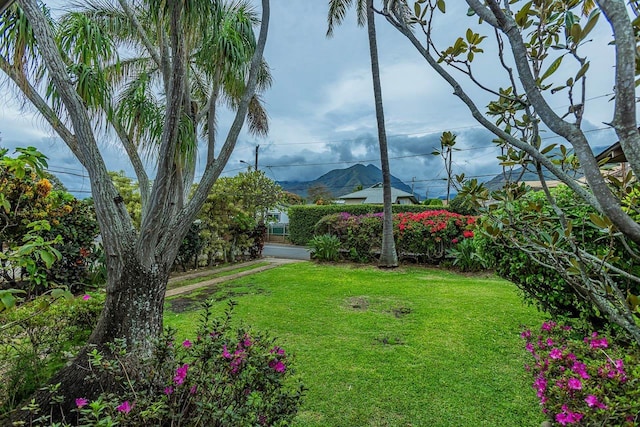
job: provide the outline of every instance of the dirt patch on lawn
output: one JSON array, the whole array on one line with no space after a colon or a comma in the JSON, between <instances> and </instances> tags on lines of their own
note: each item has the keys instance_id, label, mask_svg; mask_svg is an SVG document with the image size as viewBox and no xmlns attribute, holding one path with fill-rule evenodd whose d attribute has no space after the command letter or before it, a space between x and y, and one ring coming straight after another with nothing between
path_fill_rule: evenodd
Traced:
<instances>
[{"instance_id":1,"label":"dirt patch on lawn","mask_svg":"<svg viewBox=\"0 0 640 427\"><path fill-rule=\"evenodd\" d=\"M268 294L264 288L253 287L253 285L240 285L236 286L222 285L210 286L206 288L201 288L189 294L171 297L167 301L170 310L175 313L181 313L200 309L202 301L210 299L217 302L241 297L247 295L253 295Z\"/></svg>"},{"instance_id":2,"label":"dirt patch on lawn","mask_svg":"<svg viewBox=\"0 0 640 427\"><path fill-rule=\"evenodd\" d=\"M365 311L369 308L370 304L368 298L364 296L359 296L357 297L351 297L346 300L346 306L351 309L355 311Z\"/></svg>"},{"instance_id":3,"label":"dirt patch on lawn","mask_svg":"<svg viewBox=\"0 0 640 427\"><path fill-rule=\"evenodd\" d=\"M388 311L392 314L397 318L402 318L406 316L412 312L412 309L408 307L402 306L398 307L395 307Z\"/></svg>"}]
</instances>

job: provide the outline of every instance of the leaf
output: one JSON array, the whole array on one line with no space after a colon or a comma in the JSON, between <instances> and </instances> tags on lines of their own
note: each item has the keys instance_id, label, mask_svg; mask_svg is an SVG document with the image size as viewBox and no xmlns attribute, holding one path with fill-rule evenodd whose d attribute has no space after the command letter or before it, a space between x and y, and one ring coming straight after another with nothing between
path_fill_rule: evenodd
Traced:
<instances>
[{"instance_id":1,"label":"leaf","mask_svg":"<svg viewBox=\"0 0 640 427\"><path fill-rule=\"evenodd\" d=\"M603 217L594 213L590 213L589 217L590 217L591 222L599 228L603 229L608 227L607 223Z\"/></svg>"},{"instance_id":2,"label":"leaf","mask_svg":"<svg viewBox=\"0 0 640 427\"><path fill-rule=\"evenodd\" d=\"M446 5L444 0L437 0L437 2L436 4L441 13L446 13Z\"/></svg>"},{"instance_id":3,"label":"leaf","mask_svg":"<svg viewBox=\"0 0 640 427\"><path fill-rule=\"evenodd\" d=\"M586 62L580 69L576 75L575 79L576 81L583 77L589 68L590 62Z\"/></svg>"},{"instance_id":4,"label":"leaf","mask_svg":"<svg viewBox=\"0 0 640 427\"><path fill-rule=\"evenodd\" d=\"M541 150L541 154L543 154L543 155L547 153L555 148L557 144L553 143L555 144L551 144Z\"/></svg>"},{"instance_id":5,"label":"leaf","mask_svg":"<svg viewBox=\"0 0 640 427\"><path fill-rule=\"evenodd\" d=\"M541 82L547 78L551 75L558 69L561 64L564 57L564 55L557 58L545 72L540 79Z\"/></svg>"},{"instance_id":6,"label":"leaf","mask_svg":"<svg viewBox=\"0 0 640 427\"><path fill-rule=\"evenodd\" d=\"M56 258L53 253L50 252L45 250L41 250L37 252L40 256L40 257L45 264L47 268L50 268L54 262L55 262Z\"/></svg>"},{"instance_id":7,"label":"leaf","mask_svg":"<svg viewBox=\"0 0 640 427\"><path fill-rule=\"evenodd\" d=\"M590 15L587 22L582 30L582 37L583 39L592 31L596 24L600 15L599 9L595 9Z\"/></svg>"}]
</instances>

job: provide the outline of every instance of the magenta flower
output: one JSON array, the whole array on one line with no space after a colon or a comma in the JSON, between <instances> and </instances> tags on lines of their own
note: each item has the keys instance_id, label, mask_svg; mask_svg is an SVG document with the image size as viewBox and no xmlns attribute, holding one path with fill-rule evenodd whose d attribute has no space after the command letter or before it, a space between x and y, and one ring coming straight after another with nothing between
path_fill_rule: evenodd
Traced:
<instances>
[{"instance_id":1,"label":"magenta flower","mask_svg":"<svg viewBox=\"0 0 640 427\"><path fill-rule=\"evenodd\" d=\"M569 388L575 390L581 390L582 388L582 384L580 380L576 378L570 378L567 383L568 387Z\"/></svg>"},{"instance_id":2,"label":"magenta flower","mask_svg":"<svg viewBox=\"0 0 640 427\"><path fill-rule=\"evenodd\" d=\"M182 344L184 348L191 348L192 346L192 344L190 340L186 339L187 340L184 340Z\"/></svg>"},{"instance_id":3,"label":"magenta flower","mask_svg":"<svg viewBox=\"0 0 640 427\"><path fill-rule=\"evenodd\" d=\"M286 370L286 366L280 361L275 359L269 362L269 366L277 372L282 373L284 373Z\"/></svg>"},{"instance_id":4,"label":"magenta flower","mask_svg":"<svg viewBox=\"0 0 640 427\"><path fill-rule=\"evenodd\" d=\"M586 371L586 365L583 363L579 361L575 361L571 369L574 373L578 374L581 378L585 379L589 379L590 377L588 373Z\"/></svg>"},{"instance_id":5,"label":"magenta flower","mask_svg":"<svg viewBox=\"0 0 640 427\"><path fill-rule=\"evenodd\" d=\"M531 336L531 332L530 330L526 330L521 333L520 337L524 339L532 337Z\"/></svg>"},{"instance_id":6,"label":"magenta flower","mask_svg":"<svg viewBox=\"0 0 640 427\"><path fill-rule=\"evenodd\" d=\"M193 385L190 389L190 394L194 395L195 393L196 395L197 389L197 385Z\"/></svg>"},{"instance_id":7,"label":"magenta flower","mask_svg":"<svg viewBox=\"0 0 640 427\"><path fill-rule=\"evenodd\" d=\"M90 295L86 294L81 298L85 301L89 300L91 297Z\"/></svg>"},{"instance_id":8,"label":"magenta flower","mask_svg":"<svg viewBox=\"0 0 640 427\"><path fill-rule=\"evenodd\" d=\"M588 395L585 399L585 401L588 405L590 407L596 407L600 409L607 409L607 406L600 402L596 396L594 395Z\"/></svg>"},{"instance_id":9,"label":"magenta flower","mask_svg":"<svg viewBox=\"0 0 640 427\"><path fill-rule=\"evenodd\" d=\"M562 412L557 414L555 418L558 423L562 425L573 424L578 423L582 419L584 415L580 413L576 412L572 412L568 409L567 405L562 405Z\"/></svg>"},{"instance_id":10,"label":"magenta flower","mask_svg":"<svg viewBox=\"0 0 640 427\"><path fill-rule=\"evenodd\" d=\"M547 331L551 331L556 325L556 323L551 321L549 322L544 322L541 328L543 330Z\"/></svg>"},{"instance_id":11,"label":"magenta flower","mask_svg":"<svg viewBox=\"0 0 640 427\"><path fill-rule=\"evenodd\" d=\"M227 359L231 359L232 357L232 356L229 352L226 345L223 345L223 349L222 356Z\"/></svg>"},{"instance_id":12,"label":"magenta flower","mask_svg":"<svg viewBox=\"0 0 640 427\"><path fill-rule=\"evenodd\" d=\"M174 391L173 387L171 386L167 386L169 387L165 387L164 392L164 394L168 396L172 394Z\"/></svg>"},{"instance_id":13,"label":"magenta flower","mask_svg":"<svg viewBox=\"0 0 640 427\"><path fill-rule=\"evenodd\" d=\"M563 358L562 357L562 352L561 350L557 348L553 348L549 354L549 356L551 359L555 359L555 360Z\"/></svg>"},{"instance_id":14,"label":"magenta flower","mask_svg":"<svg viewBox=\"0 0 640 427\"><path fill-rule=\"evenodd\" d=\"M80 409L88 404L88 400L85 398L76 398L75 401L75 403L78 409Z\"/></svg>"},{"instance_id":15,"label":"magenta flower","mask_svg":"<svg viewBox=\"0 0 640 427\"><path fill-rule=\"evenodd\" d=\"M246 348L250 347L252 344L252 342L250 336L247 334L245 334L243 342L243 346Z\"/></svg>"},{"instance_id":16,"label":"magenta flower","mask_svg":"<svg viewBox=\"0 0 640 427\"><path fill-rule=\"evenodd\" d=\"M174 384L177 385L181 385L184 381L186 377L189 366L188 364L184 364L184 365L176 369L176 374L174 377Z\"/></svg>"},{"instance_id":17,"label":"magenta flower","mask_svg":"<svg viewBox=\"0 0 640 427\"><path fill-rule=\"evenodd\" d=\"M127 414L132 410L133 406L133 405L130 404L129 401L125 401L115 409L118 409L116 410L122 413Z\"/></svg>"},{"instance_id":18,"label":"magenta flower","mask_svg":"<svg viewBox=\"0 0 640 427\"><path fill-rule=\"evenodd\" d=\"M285 350L278 346L274 346L270 351L271 354L284 355L285 355Z\"/></svg>"}]
</instances>

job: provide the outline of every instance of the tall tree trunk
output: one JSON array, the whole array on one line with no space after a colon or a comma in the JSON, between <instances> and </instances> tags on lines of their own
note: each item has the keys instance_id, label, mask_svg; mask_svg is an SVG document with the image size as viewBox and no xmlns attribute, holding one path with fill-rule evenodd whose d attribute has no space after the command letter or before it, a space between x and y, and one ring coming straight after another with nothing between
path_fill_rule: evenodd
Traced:
<instances>
[{"instance_id":1,"label":"tall tree trunk","mask_svg":"<svg viewBox=\"0 0 640 427\"><path fill-rule=\"evenodd\" d=\"M383 229L381 253L378 267L389 268L397 267L398 261L393 232L393 225L390 171L384 118L377 46L373 5L373 0L367 0L367 24L371 64L378 134L381 163L383 187Z\"/></svg>"}]
</instances>

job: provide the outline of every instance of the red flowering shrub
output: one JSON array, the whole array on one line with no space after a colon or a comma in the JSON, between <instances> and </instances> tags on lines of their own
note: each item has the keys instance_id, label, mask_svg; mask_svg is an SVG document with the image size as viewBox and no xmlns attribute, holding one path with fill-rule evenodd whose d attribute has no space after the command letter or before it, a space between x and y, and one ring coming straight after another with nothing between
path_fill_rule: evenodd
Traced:
<instances>
[{"instance_id":1,"label":"red flowering shrub","mask_svg":"<svg viewBox=\"0 0 640 427\"><path fill-rule=\"evenodd\" d=\"M447 249L466 239L473 238L474 234L472 230L475 225L475 217L462 215L443 210L432 210L415 213L409 212L394 214L394 234L399 255L407 254L429 262L438 261L444 258ZM382 213L359 215L352 215L345 212L325 216L316 224L315 231L319 234L331 234L336 236L341 240L343 250L348 251L349 258L355 261L365 262L374 258L381 245L382 227Z\"/></svg>"},{"instance_id":2,"label":"red flowering shrub","mask_svg":"<svg viewBox=\"0 0 640 427\"><path fill-rule=\"evenodd\" d=\"M466 238L471 238L475 235L471 229L475 224L475 217L462 215L444 210L433 210L416 213L401 213L394 216L394 222L396 226L396 247L399 253L408 253L421 255L428 260L438 260L443 258L447 249Z\"/></svg>"}]
</instances>

